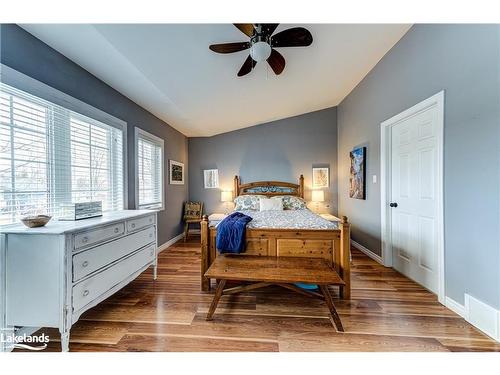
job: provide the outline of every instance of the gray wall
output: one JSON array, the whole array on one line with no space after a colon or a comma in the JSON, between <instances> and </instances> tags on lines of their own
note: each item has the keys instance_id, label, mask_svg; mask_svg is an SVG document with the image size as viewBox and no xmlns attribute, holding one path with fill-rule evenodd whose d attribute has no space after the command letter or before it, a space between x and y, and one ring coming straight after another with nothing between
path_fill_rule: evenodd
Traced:
<instances>
[{"instance_id":1,"label":"gray wall","mask_svg":"<svg viewBox=\"0 0 500 375\"><path fill-rule=\"evenodd\" d=\"M338 106L339 166L339 212L352 218L352 238L379 255L381 250L380 233L380 185L371 183L371 175L380 175L380 123L440 91L445 89L444 160L444 190L446 295L463 304L466 292L495 307L500 307L500 246L499 233L500 183L499 179L500 83L500 27L491 25L415 25ZM367 166L367 201L348 199L349 151L357 145L366 145L368 149Z\"/></svg>"},{"instance_id":2,"label":"gray wall","mask_svg":"<svg viewBox=\"0 0 500 375\"><path fill-rule=\"evenodd\" d=\"M233 179L235 175L241 176L243 183L261 180L274 180L292 182L297 182L301 173L305 177L305 197L309 201L313 166L330 167L330 187L325 190L325 203L319 207L322 211L337 213L337 141L336 108L327 109L264 124L207 138L189 138L189 158L190 162L189 177L189 196L191 200L199 200L205 202L205 213L221 212L224 208L220 200L220 190L233 190ZM203 169L219 169L220 189L204 189L203 180Z\"/></svg>"},{"instance_id":3,"label":"gray wall","mask_svg":"<svg viewBox=\"0 0 500 375\"><path fill-rule=\"evenodd\" d=\"M187 149L188 145L186 137L85 70L16 25L4 25L0 25L1 43L0 62L14 69L127 122L128 126L128 203L130 208L135 208L134 153L134 127L137 126L165 140L165 169L167 173L168 159L184 162L187 169L188 154ZM188 200L187 182L185 178L185 185L169 185L165 180L166 194L166 209L158 214L159 234L159 243L162 244L182 232L182 226L181 222L183 201Z\"/></svg>"}]
</instances>

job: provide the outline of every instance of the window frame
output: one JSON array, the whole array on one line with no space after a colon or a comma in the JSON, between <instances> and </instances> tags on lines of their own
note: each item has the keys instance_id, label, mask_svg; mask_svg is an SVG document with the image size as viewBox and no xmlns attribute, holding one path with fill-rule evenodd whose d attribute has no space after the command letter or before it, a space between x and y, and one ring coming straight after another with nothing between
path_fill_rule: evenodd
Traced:
<instances>
[{"instance_id":1,"label":"window frame","mask_svg":"<svg viewBox=\"0 0 500 375\"><path fill-rule=\"evenodd\" d=\"M153 209L161 211L165 210L165 151L164 147L165 141L161 138L150 133L136 126L135 125L134 132L135 163L135 209ZM146 140L154 144L160 148L161 152L161 158L160 156L161 164L161 176L160 180L161 184L161 207L147 205L141 206L139 202L139 141L141 138Z\"/></svg>"},{"instance_id":2,"label":"window frame","mask_svg":"<svg viewBox=\"0 0 500 375\"><path fill-rule=\"evenodd\" d=\"M4 64L0 63L0 82L57 105L63 107L68 110L95 120L104 124L115 128L122 132L122 166L123 188L123 210L128 209L128 154L127 145L128 141L127 132L127 122L126 122L84 102L52 87L20 72ZM57 184L57 181L49 181L48 184ZM7 226L13 224L3 224Z\"/></svg>"}]
</instances>

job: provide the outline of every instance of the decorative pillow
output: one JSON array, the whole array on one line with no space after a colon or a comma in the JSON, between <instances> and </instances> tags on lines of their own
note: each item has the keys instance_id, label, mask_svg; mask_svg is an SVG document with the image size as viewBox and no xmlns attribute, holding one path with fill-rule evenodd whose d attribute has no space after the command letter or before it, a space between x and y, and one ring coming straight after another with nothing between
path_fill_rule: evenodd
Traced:
<instances>
[{"instance_id":1,"label":"decorative pillow","mask_svg":"<svg viewBox=\"0 0 500 375\"><path fill-rule=\"evenodd\" d=\"M305 200L299 197L287 195L283 196L278 197L282 198L283 204L283 208L286 210L302 210L307 208Z\"/></svg>"},{"instance_id":2,"label":"decorative pillow","mask_svg":"<svg viewBox=\"0 0 500 375\"><path fill-rule=\"evenodd\" d=\"M283 201L281 197L265 198L267 197L260 197L260 211L282 211L283 209Z\"/></svg>"},{"instance_id":3,"label":"decorative pillow","mask_svg":"<svg viewBox=\"0 0 500 375\"><path fill-rule=\"evenodd\" d=\"M236 211L247 210L257 210L257 212L260 208L260 195L240 195L234 199L235 206L234 210Z\"/></svg>"}]
</instances>

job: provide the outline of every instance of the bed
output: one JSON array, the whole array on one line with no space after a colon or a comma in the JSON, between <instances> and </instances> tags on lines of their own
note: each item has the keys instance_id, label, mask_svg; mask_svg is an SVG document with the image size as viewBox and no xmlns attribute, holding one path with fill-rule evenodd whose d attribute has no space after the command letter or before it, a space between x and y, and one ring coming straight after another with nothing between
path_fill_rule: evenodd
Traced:
<instances>
[{"instance_id":1,"label":"bed","mask_svg":"<svg viewBox=\"0 0 500 375\"><path fill-rule=\"evenodd\" d=\"M306 209L299 210L265 211L238 210L254 218L247 226L245 241L245 251L241 256L249 255L323 258L334 267L346 285L340 288L341 299L350 299L350 224L345 216L337 223L328 221ZM276 181L261 181L242 184L238 175L234 177L234 197L262 195L268 197L281 196L304 197L304 179L301 174L298 184ZM209 291L211 287L211 280L203 276L218 254L216 247L217 222L209 222L208 217L204 216L201 223L201 287L203 291Z\"/></svg>"}]
</instances>

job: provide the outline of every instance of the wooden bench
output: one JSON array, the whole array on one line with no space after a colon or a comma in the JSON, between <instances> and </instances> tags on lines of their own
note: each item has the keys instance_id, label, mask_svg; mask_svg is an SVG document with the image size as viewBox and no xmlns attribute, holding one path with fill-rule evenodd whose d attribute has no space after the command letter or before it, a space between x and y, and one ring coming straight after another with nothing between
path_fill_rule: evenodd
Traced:
<instances>
[{"instance_id":1,"label":"wooden bench","mask_svg":"<svg viewBox=\"0 0 500 375\"><path fill-rule=\"evenodd\" d=\"M346 285L334 269L324 259L316 258L290 257L245 256L233 255L216 256L216 258L205 274L206 277L218 280L216 291L207 315L207 320L211 320L222 295L226 295L243 292L272 285L277 285L311 297L320 298L325 301L330 311L330 319L338 331L344 331L340 318L337 312L327 285ZM321 293L303 289L293 285L298 282L303 283L318 284ZM253 282L252 284L224 289L227 280Z\"/></svg>"}]
</instances>

